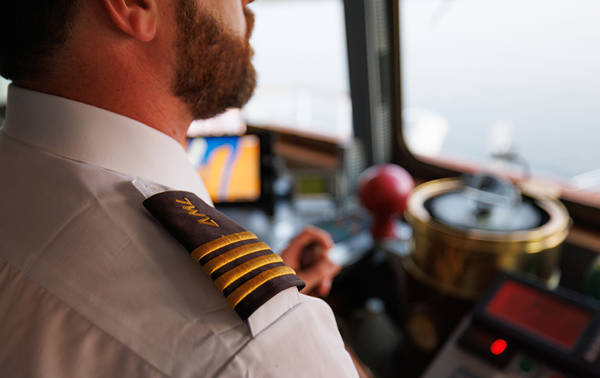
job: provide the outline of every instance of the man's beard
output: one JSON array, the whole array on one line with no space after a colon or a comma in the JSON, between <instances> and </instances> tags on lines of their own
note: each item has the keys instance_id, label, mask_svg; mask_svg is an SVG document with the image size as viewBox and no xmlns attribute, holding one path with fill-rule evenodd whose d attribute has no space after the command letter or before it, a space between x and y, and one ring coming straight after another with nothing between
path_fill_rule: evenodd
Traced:
<instances>
[{"instance_id":1,"label":"man's beard","mask_svg":"<svg viewBox=\"0 0 600 378\"><path fill-rule=\"evenodd\" d=\"M206 12L199 12L193 1L187 0L177 0L176 18L178 25L178 33L176 45L176 67L174 87L174 94L185 102L195 119L207 119L219 114L232 107L241 107L248 102L256 85L256 73L251 63L253 52L248 41L254 25L254 17L250 10L245 9L247 32L246 38L235 36L233 32L229 32L212 16Z\"/></svg>"}]
</instances>

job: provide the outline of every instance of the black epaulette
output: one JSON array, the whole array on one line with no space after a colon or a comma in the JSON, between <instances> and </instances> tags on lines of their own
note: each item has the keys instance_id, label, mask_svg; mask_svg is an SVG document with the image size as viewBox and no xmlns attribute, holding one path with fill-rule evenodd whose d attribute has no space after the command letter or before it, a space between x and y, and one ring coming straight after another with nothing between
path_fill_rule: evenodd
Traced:
<instances>
[{"instance_id":1,"label":"black epaulette","mask_svg":"<svg viewBox=\"0 0 600 378\"><path fill-rule=\"evenodd\" d=\"M257 309L282 290L295 286L300 289L304 287L304 283L295 273L293 269L285 265L279 255L272 252L268 245L258 240L257 236L242 227L204 202L193 193L178 191L168 191L151 196L142 203L149 211L190 253L193 259L201 264L205 273L211 277L218 289L222 291L228 302L244 321Z\"/></svg>"}]
</instances>

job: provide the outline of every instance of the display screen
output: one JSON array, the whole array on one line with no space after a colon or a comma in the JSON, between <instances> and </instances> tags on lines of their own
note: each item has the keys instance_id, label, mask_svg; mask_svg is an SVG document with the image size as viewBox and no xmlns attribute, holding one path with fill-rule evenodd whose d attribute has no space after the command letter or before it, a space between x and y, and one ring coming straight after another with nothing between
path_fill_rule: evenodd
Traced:
<instances>
[{"instance_id":1,"label":"display screen","mask_svg":"<svg viewBox=\"0 0 600 378\"><path fill-rule=\"evenodd\" d=\"M496 293L485 309L488 314L530 333L564 349L570 350L574 347L582 334L589 324L592 318L591 311L526 285L512 281L507 281Z\"/></svg>"},{"instance_id":2,"label":"display screen","mask_svg":"<svg viewBox=\"0 0 600 378\"><path fill-rule=\"evenodd\" d=\"M250 202L259 200L261 193L260 158L260 139L254 135L194 138L188 140L187 148L188 156L202 178L212 200L219 203L228 202Z\"/></svg>"}]
</instances>

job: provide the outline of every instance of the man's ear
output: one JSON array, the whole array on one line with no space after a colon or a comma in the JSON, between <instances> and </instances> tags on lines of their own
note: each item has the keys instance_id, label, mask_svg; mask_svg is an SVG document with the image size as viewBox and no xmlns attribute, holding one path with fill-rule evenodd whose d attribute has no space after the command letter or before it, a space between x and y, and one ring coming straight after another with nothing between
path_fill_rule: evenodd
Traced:
<instances>
[{"instance_id":1,"label":"man's ear","mask_svg":"<svg viewBox=\"0 0 600 378\"><path fill-rule=\"evenodd\" d=\"M157 5L155 0L103 0L104 5L108 12L110 18L118 29L134 38L144 42L152 41L157 33L158 17Z\"/></svg>"}]
</instances>

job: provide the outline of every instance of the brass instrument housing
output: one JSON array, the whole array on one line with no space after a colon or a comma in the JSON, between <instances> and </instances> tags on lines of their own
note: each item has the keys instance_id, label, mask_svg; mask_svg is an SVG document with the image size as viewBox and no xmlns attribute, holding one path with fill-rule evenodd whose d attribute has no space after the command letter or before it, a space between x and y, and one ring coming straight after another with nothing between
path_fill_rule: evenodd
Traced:
<instances>
[{"instance_id":1,"label":"brass instrument housing","mask_svg":"<svg viewBox=\"0 0 600 378\"><path fill-rule=\"evenodd\" d=\"M486 291L500 271L515 271L533 275L546 282L550 286L557 285L561 274L558 267L562 242L566 239L571 222L565 207L557 200L523 191L523 195L531 198L538 207L547 213L549 220L538 228L513 232L497 232L473 229L461 229L449 226L438 221L431 216L425 206L427 200L448 192L461 190L463 184L459 178L434 180L416 187L408 201L406 216L407 222L412 226L414 247L410 255L404 259L403 264L413 277L445 294L465 299L476 299Z\"/></svg>"}]
</instances>

